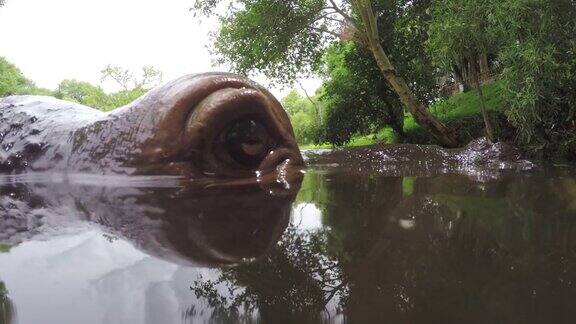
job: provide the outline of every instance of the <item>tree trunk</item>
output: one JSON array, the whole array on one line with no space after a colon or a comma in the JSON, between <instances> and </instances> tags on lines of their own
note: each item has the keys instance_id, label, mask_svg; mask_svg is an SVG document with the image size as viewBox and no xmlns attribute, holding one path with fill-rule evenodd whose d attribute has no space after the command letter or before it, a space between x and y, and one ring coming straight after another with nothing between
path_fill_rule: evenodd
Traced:
<instances>
[{"instance_id":1,"label":"tree trunk","mask_svg":"<svg viewBox=\"0 0 576 324\"><path fill-rule=\"evenodd\" d=\"M404 126L404 110L402 107L398 107L397 103L395 102L392 103L384 97L383 99L388 110L390 115L389 121L388 123L392 129L395 134L397 138L400 142L404 142L406 135L403 128Z\"/></svg>"},{"instance_id":2,"label":"tree trunk","mask_svg":"<svg viewBox=\"0 0 576 324\"><path fill-rule=\"evenodd\" d=\"M462 70L460 66L456 64L454 64L452 65L454 80L456 84L457 85L461 85L461 88L459 87L460 92L463 92L467 90L466 87L466 83L463 76Z\"/></svg>"},{"instance_id":3,"label":"tree trunk","mask_svg":"<svg viewBox=\"0 0 576 324\"><path fill-rule=\"evenodd\" d=\"M352 3L357 9L362 19L363 29L362 41L371 51L383 76L388 82L412 115L417 123L434 136L443 146L450 147L457 147L459 143L456 135L448 129L445 125L435 118L417 98L408 86L405 81L397 72L388 57L380 43L377 24L377 19L374 14L371 0L356 0Z\"/></svg>"},{"instance_id":4,"label":"tree trunk","mask_svg":"<svg viewBox=\"0 0 576 324\"><path fill-rule=\"evenodd\" d=\"M370 44L371 50L383 75L388 82L399 96L401 100L408 110L412 115L417 123L432 134L443 146L450 147L457 147L459 144L457 138L454 133L449 130L443 123L436 119L416 97L410 89L403 78L399 76L396 70L390 62L381 45L378 43L376 44Z\"/></svg>"},{"instance_id":5,"label":"tree trunk","mask_svg":"<svg viewBox=\"0 0 576 324\"><path fill-rule=\"evenodd\" d=\"M479 80L479 70L477 67L478 64L476 62L472 62L472 71L474 82L479 95L480 105L481 112L484 120L486 133L487 136L490 141L493 142L495 138L494 137L493 129L486 110L485 104L485 100L481 84Z\"/></svg>"},{"instance_id":6,"label":"tree trunk","mask_svg":"<svg viewBox=\"0 0 576 324\"><path fill-rule=\"evenodd\" d=\"M464 91L466 92L471 89L475 88L473 79L472 62L468 58L464 56L461 60L461 69L462 77L464 84Z\"/></svg>"},{"instance_id":7,"label":"tree trunk","mask_svg":"<svg viewBox=\"0 0 576 324\"><path fill-rule=\"evenodd\" d=\"M490 77L491 73L488 60L488 56L487 56L486 52L482 52L479 59L480 75L480 81L485 81Z\"/></svg>"}]
</instances>

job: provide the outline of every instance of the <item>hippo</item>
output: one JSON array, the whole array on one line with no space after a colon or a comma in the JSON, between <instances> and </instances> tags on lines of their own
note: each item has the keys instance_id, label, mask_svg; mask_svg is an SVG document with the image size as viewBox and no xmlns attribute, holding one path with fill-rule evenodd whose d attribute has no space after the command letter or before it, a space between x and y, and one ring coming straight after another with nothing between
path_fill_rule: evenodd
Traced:
<instances>
[{"instance_id":1,"label":"hippo","mask_svg":"<svg viewBox=\"0 0 576 324\"><path fill-rule=\"evenodd\" d=\"M123 238L146 253L178 264L210 266L234 264L260 256L276 243L288 224L292 204L301 183L303 160L295 140L291 124L280 103L263 87L243 77L228 73L206 73L185 76L157 87L132 103L109 112L104 112L78 104L43 96L13 96L0 99L0 244L14 246L30 240L44 239L93 226L112 238Z\"/></svg>"},{"instance_id":2,"label":"hippo","mask_svg":"<svg viewBox=\"0 0 576 324\"><path fill-rule=\"evenodd\" d=\"M275 170L277 166L288 164L298 166L303 164L288 116L279 103L266 89L244 77L228 73L205 73L184 76L153 89L132 103L109 112L104 112L85 106L44 96L12 96L0 99L0 173L37 172L46 170L98 174L113 174L136 175L150 174L175 175L191 178L245 178Z\"/></svg>"}]
</instances>

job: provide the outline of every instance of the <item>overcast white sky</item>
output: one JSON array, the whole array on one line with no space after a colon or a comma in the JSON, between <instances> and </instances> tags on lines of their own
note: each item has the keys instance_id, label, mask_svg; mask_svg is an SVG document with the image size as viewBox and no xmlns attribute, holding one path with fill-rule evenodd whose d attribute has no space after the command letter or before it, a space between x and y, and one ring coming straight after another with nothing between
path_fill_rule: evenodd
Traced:
<instances>
[{"instance_id":1,"label":"overcast white sky","mask_svg":"<svg viewBox=\"0 0 576 324\"><path fill-rule=\"evenodd\" d=\"M208 33L216 27L213 21L195 19L188 9L192 6L193 0L57 0L7 0L5 6L0 9L0 54L20 68L26 76L42 87L54 89L61 80L73 78L100 84L100 70L107 64L119 65L137 71L144 65L154 65L163 72L165 81L190 73L209 71L226 70L225 67L213 67L207 47L209 41ZM320 84L318 79L302 81L305 88L312 93ZM276 96L283 96L288 90L271 89ZM261 84L268 85L265 78L256 78ZM103 84L106 90L115 90L108 84Z\"/></svg>"}]
</instances>

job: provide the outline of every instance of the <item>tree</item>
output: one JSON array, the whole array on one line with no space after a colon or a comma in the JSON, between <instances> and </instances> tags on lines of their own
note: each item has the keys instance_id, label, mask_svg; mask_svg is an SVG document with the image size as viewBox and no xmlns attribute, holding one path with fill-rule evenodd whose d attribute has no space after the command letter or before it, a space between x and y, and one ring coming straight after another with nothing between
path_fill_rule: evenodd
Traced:
<instances>
[{"instance_id":1,"label":"tree","mask_svg":"<svg viewBox=\"0 0 576 324\"><path fill-rule=\"evenodd\" d=\"M463 71L469 70L471 80L479 95L480 109L484 120L487 137L492 141L495 139L492 125L487 114L483 91L480 83L481 71L486 69L487 53L497 52L498 40L492 32L493 28L493 16L492 11L495 4L495 0L438 0L433 7L433 18L430 27L430 39L428 45L438 65L448 71L455 66L455 74L461 76ZM464 84L469 80L464 79Z\"/></svg>"},{"instance_id":2,"label":"tree","mask_svg":"<svg viewBox=\"0 0 576 324\"><path fill-rule=\"evenodd\" d=\"M373 64L373 60L365 49L357 46L353 43L336 44L328 50L325 56L325 73L327 77L321 97L321 101L326 108L323 117L322 143L326 141L337 145L341 145L349 141L353 135L357 133L364 134L373 133L389 124L399 138L403 137L403 129L404 113L401 104Z\"/></svg>"},{"instance_id":3,"label":"tree","mask_svg":"<svg viewBox=\"0 0 576 324\"><path fill-rule=\"evenodd\" d=\"M506 91L506 114L509 120L518 131L518 141L532 152L547 155L558 155L571 158L576 157L576 77L576 61L574 53L576 48L576 6L572 0L547 1L543 0L508 0L500 4L495 12L496 17L498 37L507 42L499 54L499 59L504 67L501 76L504 82Z\"/></svg>"},{"instance_id":4,"label":"tree","mask_svg":"<svg viewBox=\"0 0 576 324\"><path fill-rule=\"evenodd\" d=\"M83 82L72 79L70 80L63 80L58 86L55 92L54 96L60 99L71 101L86 105L92 107L107 110L114 108L111 104L108 96L101 87L93 85L87 82Z\"/></svg>"},{"instance_id":5,"label":"tree","mask_svg":"<svg viewBox=\"0 0 576 324\"><path fill-rule=\"evenodd\" d=\"M324 232L303 232L290 225L284 233L281 241L263 258L253 263L249 263L223 270L217 280L196 280L190 288L197 297L205 299L214 310L211 316L211 322L235 323L242 322L243 317L252 318L257 314L258 322L269 323L313 323L322 322L322 312L338 293L345 289L338 264L326 255L326 236ZM217 288L218 285L224 285L231 296L222 296ZM247 313L241 315L241 311Z\"/></svg>"},{"instance_id":6,"label":"tree","mask_svg":"<svg viewBox=\"0 0 576 324\"><path fill-rule=\"evenodd\" d=\"M163 76L162 72L158 69L152 66L144 66L139 76L128 69L108 64L101 72L101 82L110 79L117 83L121 87L120 91L110 94L108 99L110 108L116 108L128 104L144 94L151 88L161 83Z\"/></svg>"},{"instance_id":7,"label":"tree","mask_svg":"<svg viewBox=\"0 0 576 324\"><path fill-rule=\"evenodd\" d=\"M6 288L4 283L0 280L0 323L4 324L4 323L8 324L12 323L15 318L15 312L14 305L8 297L8 292Z\"/></svg>"},{"instance_id":8,"label":"tree","mask_svg":"<svg viewBox=\"0 0 576 324\"><path fill-rule=\"evenodd\" d=\"M391 126L399 140L403 138L404 111L398 96L393 92L374 62L372 53L363 46L353 42L339 42L332 45L326 52L323 59L323 67L321 73L325 78L322 99L325 103L324 130L324 140L336 144L348 142L353 134L368 134L377 132L385 126ZM439 88L437 82L437 73L424 46L428 38L429 11L430 1L412 1L409 6L393 1L382 2L377 9L381 14L379 29L382 42L387 45L391 56L395 58L396 67L400 73L412 80L411 87L420 102L431 103L438 98Z\"/></svg>"},{"instance_id":9,"label":"tree","mask_svg":"<svg viewBox=\"0 0 576 324\"><path fill-rule=\"evenodd\" d=\"M223 1L211 0L197 0L193 8L197 13L206 14L214 13L219 4L228 3L230 9L221 17L222 25L213 47L221 56L219 61L231 64L232 69L241 73L260 71L272 78L286 82L294 79L297 75L310 72L317 67L326 48L335 40L348 39L364 46L371 52L381 73L417 122L434 136L443 145L452 147L458 145L455 135L443 124L431 115L424 104L420 101L392 63L381 42L378 26L379 11L374 11L373 2L380 5L381 1L359 0L342 1L338 3L334 0L296 0L284 1L250 0ZM410 6L414 1L400 1L403 5Z\"/></svg>"},{"instance_id":10,"label":"tree","mask_svg":"<svg viewBox=\"0 0 576 324\"><path fill-rule=\"evenodd\" d=\"M310 144L318 141L319 137L319 129L322 123L321 113L319 108L320 104L317 96L309 97L307 98L300 95L296 90L292 90L288 95L281 100L283 106L286 110L292 123L296 139L299 144Z\"/></svg>"},{"instance_id":11,"label":"tree","mask_svg":"<svg viewBox=\"0 0 576 324\"><path fill-rule=\"evenodd\" d=\"M61 99L75 102L105 111L111 110L129 103L133 101L147 92L149 88L161 82L162 78L162 73L156 68L149 66L143 67L141 75L137 78L130 70L117 66L107 65L102 71L102 80L111 79L119 85L122 90L111 93L107 93L99 86L86 82L74 80L63 80L55 91L54 96Z\"/></svg>"},{"instance_id":12,"label":"tree","mask_svg":"<svg viewBox=\"0 0 576 324\"><path fill-rule=\"evenodd\" d=\"M152 66L146 66L142 67L142 71L139 77L135 76L133 72L128 69L108 64L105 68L101 70L101 81L109 80L110 79L117 83L124 91L141 88L144 89L149 89L161 83L163 76L161 71Z\"/></svg>"},{"instance_id":13,"label":"tree","mask_svg":"<svg viewBox=\"0 0 576 324\"><path fill-rule=\"evenodd\" d=\"M24 94L30 92L32 88L35 88L33 82L24 77L21 71L14 65L9 62L4 58L0 56L0 96L6 96L20 94Z\"/></svg>"}]
</instances>

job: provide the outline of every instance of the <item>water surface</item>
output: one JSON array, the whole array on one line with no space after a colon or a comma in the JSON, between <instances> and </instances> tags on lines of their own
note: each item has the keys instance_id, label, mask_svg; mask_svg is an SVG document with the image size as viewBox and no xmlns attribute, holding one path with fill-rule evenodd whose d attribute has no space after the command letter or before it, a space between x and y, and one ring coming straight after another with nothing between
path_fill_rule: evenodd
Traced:
<instances>
[{"instance_id":1,"label":"water surface","mask_svg":"<svg viewBox=\"0 0 576 324\"><path fill-rule=\"evenodd\" d=\"M296 197L277 188L258 188L245 191L183 192L177 179L135 179L108 178L100 181L80 176L3 177L0 184L1 241L0 253L0 323L10 323L9 317L16 318L18 323L426 323L573 323L576 315L576 168L567 165L537 166L526 161L478 160L472 155L430 152L428 147L398 148L306 153L309 164Z\"/></svg>"}]
</instances>

